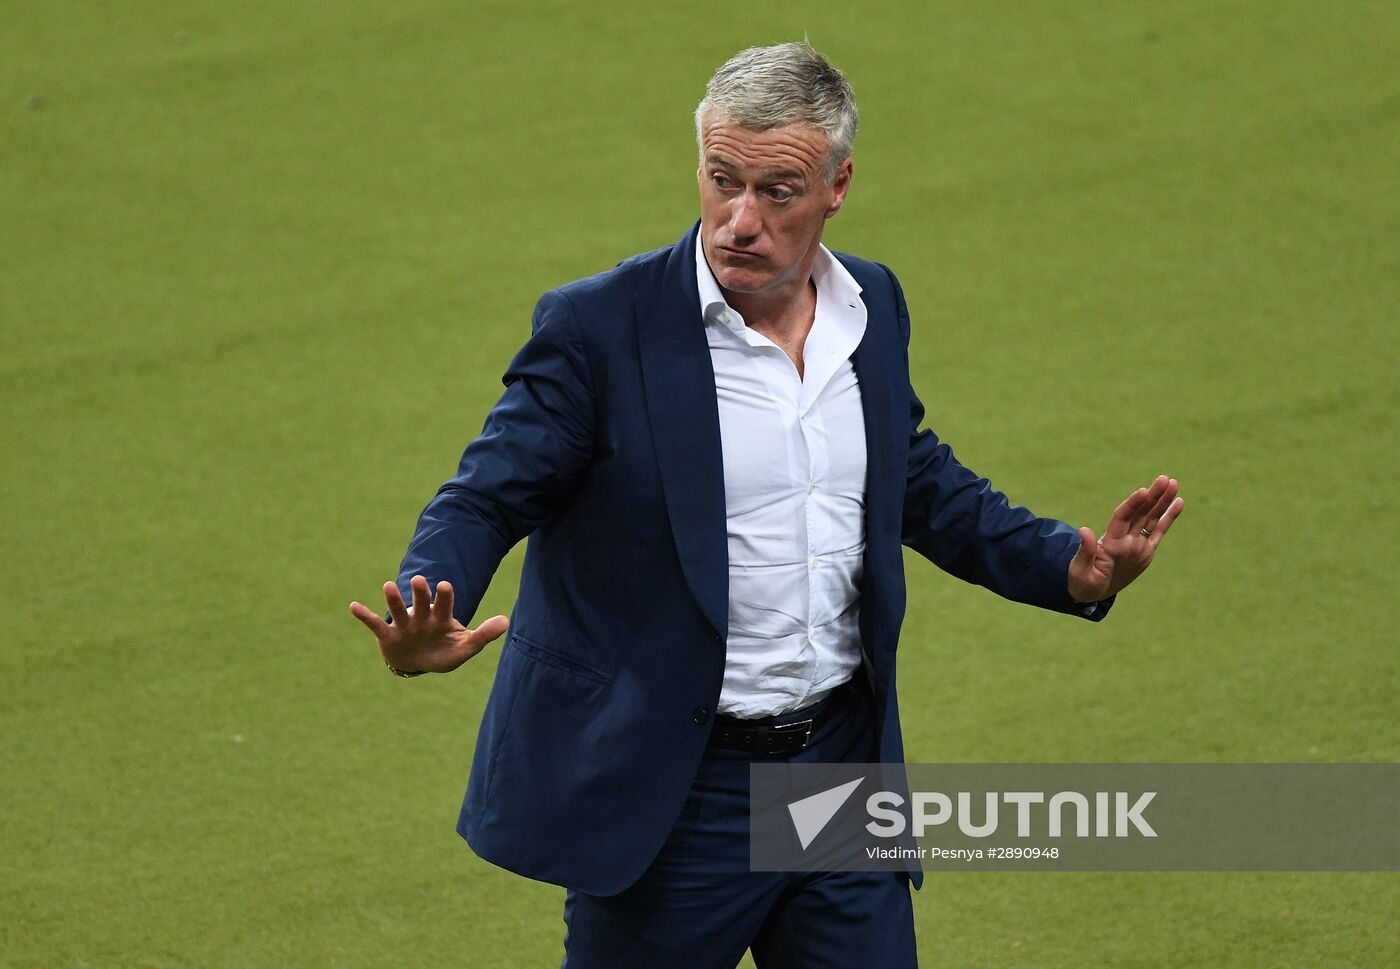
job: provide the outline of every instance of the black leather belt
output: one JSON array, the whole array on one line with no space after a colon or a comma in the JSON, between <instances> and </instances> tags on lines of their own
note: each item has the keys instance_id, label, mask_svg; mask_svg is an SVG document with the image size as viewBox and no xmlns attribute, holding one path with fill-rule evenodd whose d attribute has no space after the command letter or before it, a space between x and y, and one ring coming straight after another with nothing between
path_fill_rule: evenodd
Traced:
<instances>
[{"instance_id":1,"label":"black leather belt","mask_svg":"<svg viewBox=\"0 0 1400 969\"><path fill-rule=\"evenodd\" d=\"M848 683L834 689L828 697L814 705L812 715L802 719L782 721L794 713L754 719L738 718L722 714L716 716L708 742L709 746L742 751L759 756L780 756L799 752L808 746L814 733L840 706L851 688Z\"/></svg>"}]
</instances>

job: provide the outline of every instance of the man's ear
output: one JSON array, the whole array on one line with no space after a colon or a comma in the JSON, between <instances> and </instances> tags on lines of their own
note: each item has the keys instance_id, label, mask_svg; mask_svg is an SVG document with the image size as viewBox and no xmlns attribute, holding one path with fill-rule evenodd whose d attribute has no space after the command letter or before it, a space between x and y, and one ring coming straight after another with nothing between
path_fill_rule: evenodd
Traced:
<instances>
[{"instance_id":1,"label":"man's ear","mask_svg":"<svg viewBox=\"0 0 1400 969\"><path fill-rule=\"evenodd\" d=\"M833 196L825 214L825 218L829 219L839 211L843 204L850 185L853 173L853 161L848 157L839 167L832 181L832 188Z\"/></svg>"}]
</instances>

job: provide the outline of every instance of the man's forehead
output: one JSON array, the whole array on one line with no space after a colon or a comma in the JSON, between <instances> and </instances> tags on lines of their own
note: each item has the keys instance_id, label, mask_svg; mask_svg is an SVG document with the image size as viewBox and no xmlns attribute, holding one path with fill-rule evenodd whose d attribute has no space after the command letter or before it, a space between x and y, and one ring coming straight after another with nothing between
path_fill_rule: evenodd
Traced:
<instances>
[{"instance_id":1,"label":"man's forehead","mask_svg":"<svg viewBox=\"0 0 1400 969\"><path fill-rule=\"evenodd\" d=\"M822 168L830 148L826 134L812 126L796 124L764 129L751 128L723 119L711 118L702 126L701 139L703 154L707 162L715 161L737 167L751 168L769 174L809 175Z\"/></svg>"}]
</instances>

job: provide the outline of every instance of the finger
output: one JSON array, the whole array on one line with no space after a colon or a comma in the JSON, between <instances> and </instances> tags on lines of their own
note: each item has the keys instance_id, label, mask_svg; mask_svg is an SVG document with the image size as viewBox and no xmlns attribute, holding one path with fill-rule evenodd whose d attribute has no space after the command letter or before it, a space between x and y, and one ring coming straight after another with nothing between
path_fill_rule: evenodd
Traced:
<instances>
[{"instance_id":1,"label":"finger","mask_svg":"<svg viewBox=\"0 0 1400 969\"><path fill-rule=\"evenodd\" d=\"M389 633L389 626L379 615L358 602L354 600L348 608L352 615L371 630L377 638L382 638Z\"/></svg>"},{"instance_id":2,"label":"finger","mask_svg":"<svg viewBox=\"0 0 1400 969\"><path fill-rule=\"evenodd\" d=\"M1150 506L1152 497L1148 488L1139 487L1123 502L1115 512L1115 516L1127 521L1139 514L1143 508Z\"/></svg>"},{"instance_id":3,"label":"finger","mask_svg":"<svg viewBox=\"0 0 1400 969\"><path fill-rule=\"evenodd\" d=\"M433 606L433 617L444 622L452 618L453 600L453 591L451 583L446 580L441 580L437 586L436 596Z\"/></svg>"},{"instance_id":4,"label":"finger","mask_svg":"<svg viewBox=\"0 0 1400 969\"><path fill-rule=\"evenodd\" d=\"M405 604L396 584L392 582L387 582L384 587L384 594L393 623L405 627L409 621L409 615Z\"/></svg>"},{"instance_id":5,"label":"finger","mask_svg":"<svg viewBox=\"0 0 1400 969\"><path fill-rule=\"evenodd\" d=\"M1179 516L1184 508L1184 498L1177 497L1171 504L1161 518L1157 528L1153 532L1150 541L1151 547L1155 549L1169 529L1171 525Z\"/></svg>"},{"instance_id":6,"label":"finger","mask_svg":"<svg viewBox=\"0 0 1400 969\"><path fill-rule=\"evenodd\" d=\"M410 582L413 600L413 614L417 616L429 617L431 606L428 580L421 575L414 575Z\"/></svg>"},{"instance_id":7,"label":"finger","mask_svg":"<svg viewBox=\"0 0 1400 969\"><path fill-rule=\"evenodd\" d=\"M506 616L498 615L483 622L473 630L469 631L470 640L473 651L478 651L486 645L497 639L509 629L509 620Z\"/></svg>"},{"instance_id":8,"label":"finger","mask_svg":"<svg viewBox=\"0 0 1400 969\"><path fill-rule=\"evenodd\" d=\"M1159 491L1152 505L1143 517L1139 527L1145 527L1150 531L1154 529L1158 521L1171 505L1177 494L1179 486L1177 480L1162 477L1154 484L1153 491Z\"/></svg>"},{"instance_id":9,"label":"finger","mask_svg":"<svg viewBox=\"0 0 1400 969\"><path fill-rule=\"evenodd\" d=\"M1104 538L1121 538L1129 534L1132 527L1132 522L1139 514L1140 510L1148 500L1148 490L1144 488L1138 488L1115 509L1105 533Z\"/></svg>"}]
</instances>

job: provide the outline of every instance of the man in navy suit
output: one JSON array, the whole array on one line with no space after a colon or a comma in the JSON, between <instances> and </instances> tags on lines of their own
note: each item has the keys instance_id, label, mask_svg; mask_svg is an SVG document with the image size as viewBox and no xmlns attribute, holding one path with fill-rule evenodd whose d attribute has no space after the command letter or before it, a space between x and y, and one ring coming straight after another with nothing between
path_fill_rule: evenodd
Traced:
<instances>
[{"instance_id":1,"label":"man in navy suit","mask_svg":"<svg viewBox=\"0 0 1400 969\"><path fill-rule=\"evenodd\" d=\"M701 220L675 244L545 294L483 430L421 517L396 582L384 586L389 621L356 602L350 611L375 633L385 661L399 675L452 671L509 630L479 736L459 830L481 857L522 874L566 886L566 967L733 967L750 947L760 967L907 967L915 964L909 880L904 873L762 873L747 868L747 766L755 759L902 763L894 653L905 604L901 546L910 546L950 573L1017 601L1095 620L1144 568L1182 506L1175 481L1162 476L1121 503L1102 537L1011 505L928 431L908 374L909 316L896 277L886 268L821 246L824 223L841 209L851 183L856 106L846 79L806 44L743 51L716 72L696 113ZM514 614L467 627L503 555L529 537Z\"/></svg>"}]
</instances>

